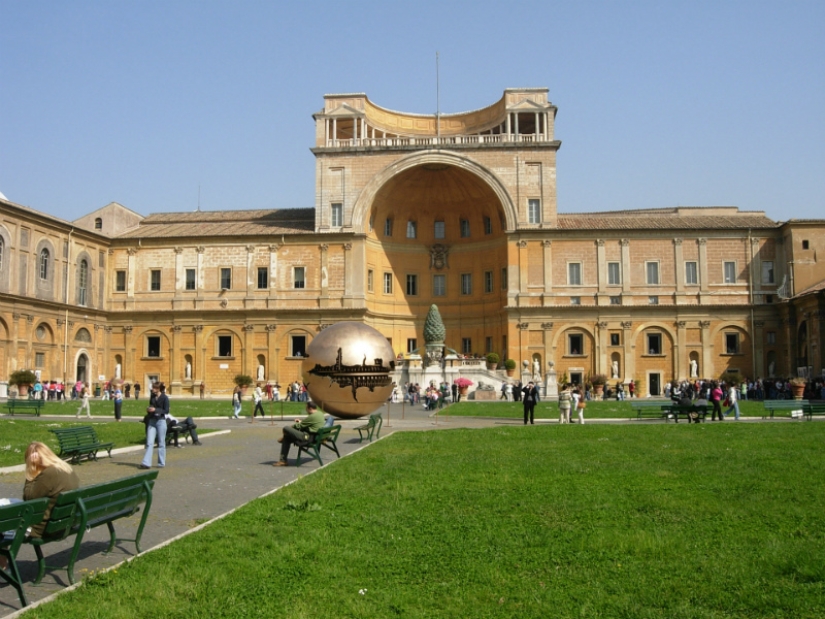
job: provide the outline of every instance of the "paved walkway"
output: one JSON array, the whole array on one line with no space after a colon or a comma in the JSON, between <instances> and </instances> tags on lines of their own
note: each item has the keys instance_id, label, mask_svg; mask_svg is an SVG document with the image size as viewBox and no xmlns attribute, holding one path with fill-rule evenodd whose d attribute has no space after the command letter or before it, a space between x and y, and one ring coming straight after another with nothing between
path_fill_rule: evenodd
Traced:
<instances>
[{"instance_id":1,"label":"paved walkway","mask_svg":"<svg viewBox=\"0 0 825 619\"><path fill-rule=\"evenodd\" d=\"M287 421L273 420L251 422L246 418L238 421L226 419L198 419L198 424L204 428L232 431L218 436L203 435L203 447L187 445L184 449L167 449L167 467L161 471L155 486L153 506L143 535L142 547L145 551L187 532L201 524L247 503L319 468L317 462L304 458L302 466L277 468L271 466L278 458L277 438ZM447 409L435 419L419 407L407 407L402 420L395 407L388 423L386 412L382 437L395 431L490 427L498 425L523 425L520 419L450 417ZM102 554L109 536L105 527L98 527L86 535L75 570L78 581L85 574L112 566L135 554L133 542L123 542L108 556ZM83 486L124 477L137 473L143 450L139 449L94 462L85 462L75 467ZM36 572L35 554L31 546L24 545L18 559L29 601L36 602L68 586L65 570L48 572L40 586L31 585ZM370 444L360 443L354 427L365 421L341 421L343 428L338 444L342 457ZM23 472L0 475L0 497L20 497L24 482ZM21 607L16 592L3 582L0 586L0 618L13 613ZM44 546L47 560L56 565L67 565L71 543L66 541ZM134 537L139 516L114 523L120 538ZM627 418L604 420L588 420L588 423L628 423ZM323 456L326 464L334 460L334 454L327 452ZM538 420L539 424L557 423L557 420Z\"/></svg>"}]
</instances>

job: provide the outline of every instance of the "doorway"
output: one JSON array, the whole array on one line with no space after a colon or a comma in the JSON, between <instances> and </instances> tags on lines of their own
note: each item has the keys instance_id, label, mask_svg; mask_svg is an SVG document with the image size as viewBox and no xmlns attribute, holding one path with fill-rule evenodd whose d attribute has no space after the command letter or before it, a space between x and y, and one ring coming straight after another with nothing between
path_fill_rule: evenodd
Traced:
<instances>
[{"instance_id":1,"label":"doorway","mask_svg":"<svg viewBox=\"0 0 825 619\"><path fill-rule=\"evenodd\" d=\"M651 372L648 376L648 394L651 396L661 396L661 374L657 372Z\"/></svg>"}]
</instances>

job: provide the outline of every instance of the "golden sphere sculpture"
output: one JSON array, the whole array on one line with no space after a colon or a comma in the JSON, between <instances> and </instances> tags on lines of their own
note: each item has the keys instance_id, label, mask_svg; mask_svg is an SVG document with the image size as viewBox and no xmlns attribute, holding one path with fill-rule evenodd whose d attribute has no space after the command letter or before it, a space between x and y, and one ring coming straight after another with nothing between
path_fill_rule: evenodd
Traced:
<instances>
[{"instance_id":1,"label":"golden sphere sculpture","mask_svg":"<svg viewBox=\"0 0 825 619\"><path fill-rule=\"evenodd\" d=\"M356 322L340 322L325 329L313 339L306 351L306 356L302 363L303 381L312 400L323 410L339 418L356 419L374 412L388 400L394 387L390 373L395 369L394 352L386 337L372 327Z\"/></svg>"}]
</instances>

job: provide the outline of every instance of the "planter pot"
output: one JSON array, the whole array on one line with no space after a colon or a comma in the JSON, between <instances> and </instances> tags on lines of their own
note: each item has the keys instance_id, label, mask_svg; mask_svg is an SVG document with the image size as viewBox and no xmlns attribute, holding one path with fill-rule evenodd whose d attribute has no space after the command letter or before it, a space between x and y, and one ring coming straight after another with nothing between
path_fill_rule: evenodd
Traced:
<instances>
[{"instance_id":1,"label":"planter pot","mask_svg":"<svg viewBox=\"0 0 825 619\"><path fill-rule=\"evenodd\" d=\"M460 395L463 397L467 395L468 391L468 387L460 387L459 390Z\"/></svg>"},{"instance_id":2,"label":"planter pot","mask_svg":"<svg viewBox=\"0 0 825 619\"><path fill-rule=\"evenodd\" d=\"M496 370L498 364L496 363L487 363L487 366L486 366L488 370L492 371Z\"/></svg>"},{"instance_id":3,"label":"planter pot","mask_svg":"<svg viewBox=\"0 0 825 619\"><path fill-rule=\"evenodd\" d=\"M18 390L18 397L27 397L30 386L26 385L19 385L17 386Z\"/></svg>"},{"instance_id":4,"label":"planter pot","mask_svg":"<svg viewBox=\"0 0 825 619\"><path fill-rule=\"evenodd\" d=\"M597 400L602 400L603 398L604 389L604 385L594 385L594 390L596 397Z\"/></svg>"},{"instance_id":5,"label":"planter pot","mask_svg":"<svg viewBox=\"0 0 825 619\"><path fill-rule=\"evenodd\" d=\"M794 400L802 400L804 392L805 385L799 385L791 384L791 389L793 396Z\"/></svg>"},{"instance_id":6,"label":"planter pot","mask_svg":"<svg viewBox=\"0 0 825 619\"><path fill-rule=\"evenodd\" d=\"M513 369L507 369L506 372L508 377L513 377L515 374L515 368Z\"/></svg>"}]
</instances>

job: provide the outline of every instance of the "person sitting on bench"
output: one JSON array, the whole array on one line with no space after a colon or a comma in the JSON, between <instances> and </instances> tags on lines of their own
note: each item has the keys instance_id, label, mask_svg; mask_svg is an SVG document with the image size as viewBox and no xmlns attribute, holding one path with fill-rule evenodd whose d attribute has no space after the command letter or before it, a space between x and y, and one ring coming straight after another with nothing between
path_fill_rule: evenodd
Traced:
<instances>
[{"instance_id":1,"label":"person sitting on bench","mask_svg":"<svg viewBox=\"0 0 825 619\"><path fill-rule=\"evenodd\" d=\"M168 425L167 432L172 434L172 440L175 447L180 448L179 439L179 435L189 433L193 445L200 446L203 445L199 440L196 430L197 426L191 416L187 417L185 421L181 422L171 414L167 414L167 423Z\"/></svg>"},{"instance_id":2,"label":"person sitting on bench","mask_svg":"<svg viewBox=\"0 0 825 619\"><path fill-rule=\"evenodd\" d=\"M304 420L296 419L294 424L283 428L283 436L277 440L281 445L281 449L280 460L272 465L274 466L288 466L287 457L291 444L297 444L306 443L311 439L310 434L315 433L325 425L324 415L313 402L307 402L306 407L307 416Z\"/></svg>"}]
</instances>

